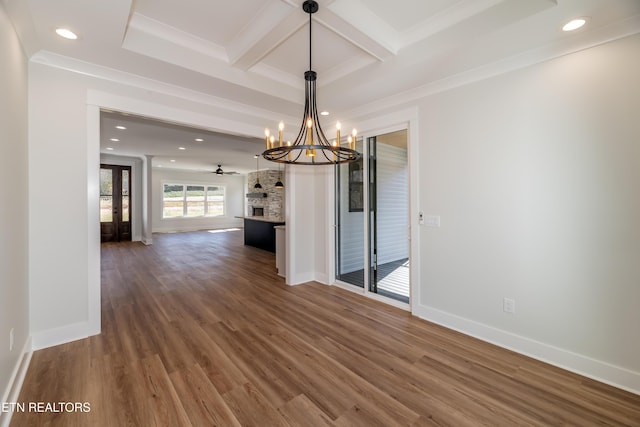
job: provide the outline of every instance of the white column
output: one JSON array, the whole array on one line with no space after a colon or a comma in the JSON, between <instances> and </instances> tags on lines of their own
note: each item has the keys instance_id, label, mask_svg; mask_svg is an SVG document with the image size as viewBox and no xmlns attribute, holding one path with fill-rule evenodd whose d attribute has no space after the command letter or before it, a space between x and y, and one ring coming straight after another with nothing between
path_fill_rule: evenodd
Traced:
<instances>
[{"instance_id":1,"label":"white column","mask_svg":"<svg viewBox=\"0 0 640 427\"><path fill-rule=\"evenodd\" d=\"M285 186L287 203L285 208L286 216L286 231L285 235L286 245L286 284L291 285L302 284L316 279L315 274L315 246L316 242L315 235L315 176L317 166L293 165L287 165ZM324 246L317 250L325 250Z\"/></svg>"},{"instance_id":2,"label":"white column","mask_svg":"<svg viewBox=\"0 0 640 427\"><path fill-rule=\"evenodd\" d=\"M153 155L145 155L143 162L143 187L142 222L142 242L146 245L150 245L153 243L152 230L152 161Z\"/></svg>"}]
</instances>

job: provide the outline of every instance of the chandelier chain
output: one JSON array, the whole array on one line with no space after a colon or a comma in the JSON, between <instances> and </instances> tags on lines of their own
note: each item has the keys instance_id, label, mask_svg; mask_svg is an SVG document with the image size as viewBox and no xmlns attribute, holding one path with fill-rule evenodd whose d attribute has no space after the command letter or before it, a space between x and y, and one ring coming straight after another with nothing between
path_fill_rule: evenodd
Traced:
<instances>
[{"instance_id":1,"label":"chandelier chain","mask_svg":"<svg viewBox=\"0 0 640 427\"><path fill-rule=\"evenodd\" d=\"M316 0L305 0L302 6L303 11L309 14L309 69L304 73L305 83L305 101L302 122L298 133L293 143L283 141L284 122L280 122L277 143L275 139L275 135L271 135L269 129L265 129L266 143L266 150L261 154L266 160L282 163L312 165L321 165L336 164L355 161L359 159L361 155L356 150L356 129L348 139L348 144L343 145L340 136L341 125L338 121L336 125L336 137L333 143L330 142L320 124L320 120L317 108L317 74L312 67L312 16L319 8Z\"/></svg>"}]
</instances>

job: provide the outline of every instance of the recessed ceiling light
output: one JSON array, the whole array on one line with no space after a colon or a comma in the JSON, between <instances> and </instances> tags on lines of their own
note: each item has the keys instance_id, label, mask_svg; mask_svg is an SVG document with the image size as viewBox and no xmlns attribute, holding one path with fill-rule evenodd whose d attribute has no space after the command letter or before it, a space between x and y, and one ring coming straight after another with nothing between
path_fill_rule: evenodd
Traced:
<instances>
[{"instance_id":1,"label":"recessed ceiling light","mask_svg":"<svg viewBox=\"0 0 640 427\"><path fill-rule=\"evenodd\" d=\"M162 165L161 164L156 166L159 168L162 168Z\"/></svg>"},{"instance_id":2,"label":"recessed ceiling light","mask_svg":"<svg viewBox=\"0 0 640 427\"><path fill-rule=\"evenodd\" d=\"M114 149L113 147L106 147L106 150L111 151L115 150Z\"/></svg>"},{"instance_id":3,"label":"recessed ceiling light","mask_svg":"<svg viewBox=\"0 0 640 427\"><path fill-rule=\"evenodd\" d=\"M330 113L327 111L323 111L319 114L323 116L328 116Z\"/></svg>"},{"instance_id":4,"label":"recessed ceiling light","mask_svg":"<svg viewBox=\"0 0 640 427\"><path fill-rule=\"evenodd\" d=\"M122 130L126 130L127 128L125 126L119 125L114 127L116 127L116 129Z\"/></svg>"},{"instance_id":5,"label":"recessed ceiling light","mask_svg":"<svg viewBox=\"0 0 640 427\"><path fill-rule=\"evenodd\" d=\"M186 148L184 147L178 147L179 150L186 150Z\"/></svg>"},{"instance_id":6,"label":"recessed ceiling light","mask_svg":"<svg viewBox=\"0 0 640 427\"><path fill-rule=\"evenodd\" d=\"M587 22L586 18L576 18L568 22L562 27L563 31L572 31L580 28L585 25L586 21Z\"/></svg>"},{"instance_id":7,"label":"recessed ceiling light","mask_svg":"<svg viewBox=\"0 0 640 427\"><path fill-rule=\"evenodd\" d=\"M203 139L201 138L195 138L195 141L198 142L203 142Z\"/></svg>"},{"instance_id":8,"label":"recessed ceiling light","mask_svg":"<svg viewBox=\"0 0 640 427\"><path fill-rule=\"evenodd\" d=\"M175 159L171 159L171 160L169 161L173 163L177 161Z\"/></svg>"},{"instance_id":9,"label":"recessed ceiling light","mask_svg":"<svg viewBox=\"0 0 640 427\"><path fill-rule=\"evenodd\" d=\"M110 141L117 142L121 141L117 138L111 138Z\"/></svg>"},{"instance_id":10,"label":"recessed ceiling light","mask_svg":"<svg viewBox=\"0 0 640 427\"><path fill-rule=\"evenodd\" d=\"M76 40L78 37L75 33L67 29L63 28L59 28L55 30L58 35L64 38L72 40Z\"/></svg>"}]
</instances>

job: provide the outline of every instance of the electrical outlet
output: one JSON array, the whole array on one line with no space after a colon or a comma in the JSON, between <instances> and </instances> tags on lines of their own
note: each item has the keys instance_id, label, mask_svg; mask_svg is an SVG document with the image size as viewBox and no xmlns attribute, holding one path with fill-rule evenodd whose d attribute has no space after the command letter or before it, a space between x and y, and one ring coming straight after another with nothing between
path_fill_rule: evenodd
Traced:
<instances>
[{"instance_id":1,"label":"electrical outlet","mask_svg":"<svg viewBox=\"0 0 640 427\"><path fill-rule=\"evenodd\" d=\"M514 314L515 312L515 300L510 298L504 298L503 301L503 311L507 313Z\"/></svg>"},{"instance_id":2,"label":"electrical outlet","mask_svg":"<svg viewBox=\"0 0 640 427\"><path fill-rule=\"evenodd\" d=\"M10 331L9 336L9 351L11 352L13 351L14 343L14 329L13 327Z\"/></svg>"}]
</instances>

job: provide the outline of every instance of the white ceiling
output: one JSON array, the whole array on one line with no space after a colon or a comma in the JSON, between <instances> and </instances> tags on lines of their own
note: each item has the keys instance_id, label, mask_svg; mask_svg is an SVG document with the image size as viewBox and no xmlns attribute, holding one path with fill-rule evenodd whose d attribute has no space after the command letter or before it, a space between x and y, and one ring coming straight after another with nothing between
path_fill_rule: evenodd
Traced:
<instances>
[{"instance_id":1,"label":"white ceiling","mask_svg":"<svg viewBox=\"0 0 640 427\"><path fill-rule=\"evenodd\" d=\"M355 117L367 105L389 105L477 79L514 69L640 32L640 0L319 0L320 9L313 20L313 69L318 72L318 108L331 111L331 117ZM31 60L99 75L101 70L116 71L210 96L253 109L265 121L257 127L274 126L276 118L284 118L288 129L296 129L304 100L304 71L308 69L308 15L301 10L302 0L2 0ZM165 162L172 144L188 140L195 132L161 124L155 131L148 123L135 123L129 148L118 147L111 154L153 154ZM218 150L204 156L199 147L184 152L182 167L199 169L237 160L225 147L237 148L243 138L228 138L237 144L211 143ZM572 33L563 33L560 28L570 18L588 16L588 25ZM80 35L74 42L56 36L53 29L65 26ZM235 169L251 169L252 156L245 165L239 162ZM212 141L225 141L225 137L212 137ZM111 124L103 124L105 133Z\"/></svg>"},{"instance_id":2,"label":"white ceiling","mask_svg":"<svg viewBox=\"0 0 640 427\"><path fill-rule=\"evenodd\" d=\"M220 164L225 172L247 173L257 168L254 156L264 150L264 139L255 139L184 127L179 125L115 112L102 111L101 116L101 152L105 154L133 157L144 155L153 155L152 162L154 167L190 170L205 172L214 172ZM262 160L259 165L262 170L268 166L266 160ZM121 130L117 126L127 128Z\"/></svg>"}]
</instances>

